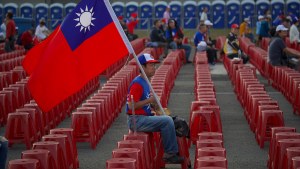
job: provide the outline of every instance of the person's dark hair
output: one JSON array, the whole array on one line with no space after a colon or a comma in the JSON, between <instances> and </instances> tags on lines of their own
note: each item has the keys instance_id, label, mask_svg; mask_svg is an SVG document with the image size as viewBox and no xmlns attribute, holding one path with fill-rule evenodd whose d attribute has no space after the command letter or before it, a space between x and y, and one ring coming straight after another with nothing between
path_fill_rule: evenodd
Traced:
<instances>
[{"instance_id":1,"label":"person's dark hair","mask_svg":"<svg viewBox=\"0 0 300 169\"><path fill-rule=\"evenodd\" d=\"M7 17L10 19L14 18L13 17L13 13L10 11L7 12Z\"/></svg>"},{"instance_id":2,"label":"person's dark hair","mask_svg":"<svg viewBox=\"0 0 300 169\"><path fill-rule=\"evenodd\" d=\"M290 19L285 18L284 20L283 18L283 22L291 23L289 22L291 22Z\"/></svg>"},{"instance_id":3,"label":"person's dark hair","mask_svg":"<svg viewBox=\"0 0 300 169\"><path fill-rule=\"evenodd\" d=\"M157 19L155 20L154 20L153 24L155 25L161 20Z\"/></svg>"}]
</instances>

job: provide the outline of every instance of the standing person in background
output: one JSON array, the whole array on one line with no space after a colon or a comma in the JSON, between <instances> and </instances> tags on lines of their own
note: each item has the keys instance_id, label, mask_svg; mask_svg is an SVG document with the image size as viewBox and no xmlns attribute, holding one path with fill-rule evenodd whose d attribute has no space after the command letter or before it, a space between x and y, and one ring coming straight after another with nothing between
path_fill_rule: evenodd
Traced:
<instances>
[{"instance_id":1,"label":"standing person in background","mask_svg":"<svg viewBox=\"0 0 300 169\"><path fill-rule=\"evenodd\" d=\"M1 169L5 169L6 165L7 156L8 150L8 141L5 137L1 136L0 137L0 167Z\"/></svg>"},{"instance_id":2,"label":"standing person in background","mask_svg":"<svg viewBox=\"0 0 300 169\"><path fill-rule=\"evenodd\" d=\"M297 17L293 17L295 18L292 18L292 22L293 22L292 26L290 28L289 34L290 42L292 43L297 42L295 43L300 43L299 30L298 31L299 21Z\"/></svg>"},{"instance_id":3,"label":"standing person in background","mask_svg":"<svg viewBox=\"0 0 300 169\"><path fill-rule=\"evenodd\" d=\"M36 29L35 34L36 38L37 36L38 41L42 41L48 37L50 33L47 27L46 28L46 23L44 18L43 18L39 20L41 21L40 22Z\"/></svg>"},{"instance_id":4,"label":"standing person in background","mask_svg":"<svg viewBox=\"0 0 300 169\"><path fill-rule=\"evenodd\" d=\"M128 30L130 34L134 34L134 30L136 27L139 21L138 18L137 20L138 14L136 13L132 13L127 23Z\"/></svg>"},{"instance_id":5,"label":"standing person in background","mask_svg":"<svg viewBox=\"0 0 300 169\"><path fill-rule=\"evenodd\" d=\"M200 21L204 21L208 20L207 11L208 13L208 8L206 7L204 7L202 13L201 14Z\"/></svg>"},{"instance_id":6,"label":"standing person in background","mask_svg":"<svg viewBox=\"0 0 300 169\"><path fill-rule=\"evenodd\" d=\"M267 38L271 37L270 34L269 19L270 18L266 17L261 21L261 24L259 32L259 43L261 42L262 38Z\"/></svg>"},{"instance_id":7,"label":"standing person in background","mask_svg":"<svg viewBox=\"0 0 300 169\"><path fill-rule=\"evenodd\" d=\"M258 21L256 23L256 28L257 42L256 44L259 46L260 46L259 35L260 35L261 23L263 21L264 17L263 15L259 15L258 17Z\"/></svg>"},{"instance_id":8,"label":"standing person in background","mask_svg":"<svg viewBox=\"0 0 300 169\"><path fill-rule=\"evenodd\" d=\"M168 26L168 22L170 18L170 6L167 6L165 11L163 15L163 19Z\"/></svg>"},{"instance_id":9,"label":"standing person in background","mask_svg":"<svg viewBox=\"0 0 300 169\"><path fill-rule=\"evenodd\" d=\"M184 37L183 31L181 29L177 24L177 23L174 19L170 19L168 22L168 27L166 31L166 37L168 44L169 48L174 49L183 49L185 50L186 58L186 63L191 63L191 61L189 61L189 57L191 52L191 46L187 44L183 44L182 42Z\"/></svg>"},{"instance_id":10,"label":"standing person in background","mask_svg":"<svg viewBox=\"0 0 300 169\"><path fill-rule=\"evenodd\" d=\"M16 49L15 48L14 46L15 44L16 26L15 23L13 19L13 14L12 12L8 12L6 15L6 29L5 46L5 50L6 52L10 52Z\"/></svg>"}]
</instances>

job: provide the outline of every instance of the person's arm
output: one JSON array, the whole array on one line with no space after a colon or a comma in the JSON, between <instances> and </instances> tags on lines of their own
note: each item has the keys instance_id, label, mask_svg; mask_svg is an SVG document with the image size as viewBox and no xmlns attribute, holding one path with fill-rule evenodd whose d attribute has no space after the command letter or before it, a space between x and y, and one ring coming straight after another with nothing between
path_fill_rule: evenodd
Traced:
<instances>
[{"instance_id":1,"label":"person's arm","mask_svg":"<svg viewBox=\"0 0 300 169\"><path fill-rule=\"evenodd\" d=\"M229 36L228 39L228 44L232 47L237 50L240 50L240 48L236 41L237 39L233 36Z\"/></svg>"},{"instance_id":2,"label":"person's arm","mask_svg":"<svg viewBox=\"0 0 300 169\"><path fill-rule=\"evenodd\" d=\"M299 59L300 57L300 52L291 52L286 46L283 50L287 55L295 57Z\"/></svg>"},{"instance_id":3,"label":"person's arm","mask_svg":"<svg viewBox=\"0 0 300 169\"><path fill-rule=\"evenodd\" d=\"M130 110L132 110L131 95L133 96L134 104L134 108L135 110L143 108L143 106L147 105L147 104L155 102L155 100L153 96L152 96L149 98L144 100L140 100L141 96L142 96L143 90L142 86L139 84L136 83L132 85L129 92L127 100L128 102L128 106Z\"/></svg>"}]
</instances>

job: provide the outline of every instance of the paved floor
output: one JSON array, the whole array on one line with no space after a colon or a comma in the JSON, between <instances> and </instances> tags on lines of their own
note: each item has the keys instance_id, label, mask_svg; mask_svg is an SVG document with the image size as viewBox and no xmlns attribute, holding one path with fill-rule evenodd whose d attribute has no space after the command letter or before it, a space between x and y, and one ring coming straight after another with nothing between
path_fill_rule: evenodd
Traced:
<instances>
[{"instance_id":1,"label":"paved floor","mask_svg":"<svg viewBox=\"0 0 300 169\"><path fill-rule=\"evenodd\" d=\"M254 134L250 130L246 120L243 114L243 110L236 98L232 85L222 64L217 64L211 71L217 94L217 101L221 109L221 115L223 130L225 147L227 152L228 166L229 169L262 169L266 168L267 157L269 145L270 144L266 143L264 149L260 149L255 140ZM111 151L115 148L118 141L122 139L123 134L127 133L126 118L123 107L123 111L114 122L102 139L95 150L92 150L87 143L83 143L77 144L81 169L105 169L105 161L111 157ZM189 110L190 104L194 99L193 86L194 88L194 67L191 63L182 67L175 82L175 87L173 88L169 102L169 107L173 115L177 115L186 119L189 119ZM258 76L260 80L265 86L270 96L279 102L281 110L283 110L285 122L286 126L296 127L299 132L300 128L300 117L293 115L291 105L284 97L281 93L269 86L264 78ZM25 145L14 145L9 151L8 160L19 158L21 153L25 149ZM70 127L70 117L61 123L58 127ZM191 146L190 152L192 163L194 162L195 147ZM171 165L166 167L168 168L179 169L180 165ZM5 128L0 128L0 135L3 135Z\"/></svg>"}]
</instances>

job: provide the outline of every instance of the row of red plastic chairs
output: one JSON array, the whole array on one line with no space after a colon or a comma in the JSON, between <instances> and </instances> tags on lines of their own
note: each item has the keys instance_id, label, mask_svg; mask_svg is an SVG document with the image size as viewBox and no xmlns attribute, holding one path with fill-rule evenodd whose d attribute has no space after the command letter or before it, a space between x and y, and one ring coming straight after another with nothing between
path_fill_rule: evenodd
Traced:
<instances>
[{"instance_id":1,"label":"row of red plastic chairs","mask_svg":"<svg viewBox=\"0 0 300 169\"><path fill-rule=\"evenodd\" d=\"M4 49L4 45L2 48L0 43L0 61L6 60L8 59L12 59L14 58L25 54L25 49L21 46L15 45L15 50L11 52L5 52Z\"/></svg>"},{"instance_id":2,"label":"row of red plastic chairs","mask_svg":"<svg viewBox=\"0 0 300 169\"><path fill-rule=\"evenodd\" d=\"M6 87L19 81L26 78L26 74L24 70L21 66L18 66L13 69L13 70L5 72L0 72L0 90L1 90Z\"/></svg>"},{"instance_id":3,"label":"row of red plastic chairs","mask_svg":"<svg viewBox=\"0 0 300 169\"><path fill-rule=\"evenodd\" d=\"M284 127L283 113L278 106L278 102L272 99L266 92L263 85L259 83L256 79L256 70L247 66L241 64L231 64L236 73L235 78L232 75L233 83L235 80L235 86L236 92L241 103L244 108L245 106L245 115L248 121L253 132L255 132L256 139L261 148L263 147L265 141L270 141L269 158L268 162L268 166L270 169L285 168L292 169L292 157L300 155L300 141L299 137L294 137L295 136L300 134L293 133L289 133L281 134L283 133L278 133L278 135L293 135L293 137L286 137L281 137L282 140L278 139L274 141L277 136L276 132L290 132L291 131L295 132L295 128L291 127ZM299 153L293 154L286 149L290 147L298 147L297 150L293 150L293 152L297 151ZM294 138L292 139L284 140L285 138ZM289 157L285 156L290 153Z\"/></svg>"},{"instance_id":4,"label":"row of red plastic chairs","mask_svg":"<svg viewBox=\"0 0 300 169\"><path fill-rule=\"evenodd\" d=\"M158 133L133 133L129 132L129 134L124 135L124 140L118 142L118 147L112 151L112 159L107 160L106 164L106 168L109 169L117 167L122 167L142 169L148 169L159 168L165 166L165 164L162 160L163 151L161 142L160 137ZM151 85L158 96L160 100L163 107L167 107L170 92L174 85L174 82L182 64L179 55L185 54L180 50L169 53L157 70L151 81ZM187 168L189 162L189 158L186 141L184 142L185 139L178 138L178 142L181 155L186 157L186 161L182 164L182 168ZM153 56L154 50L158 50L158 54L162 52L160 49L146 48L142 53L148 52ZM136 65L136 63L133 59L130 63L132 65Z\"/></svg>"},{"instance_id":5,"label":"row of red plastic chairs","mask_svg":"<svg viewBox=\"0 0 300 169\"><path fill-rule=\"evenodd\" d=\"M189 146L192 143L196 145L195 154L194 169L200 169L210 167L225 169L228 167L226 156L226 151L223 144L223 140L222 127L220 113L220 108L217 103L214 84L212 80L209 66L207 60L207 52L196 52L194 59L195 65L195 88L194 86L195 100L191 103L190 120L190 141Z\"/></svg>"},{"instance_id":6,"label":"row of red plastic chairs","mask_svg":"<svg viewBox=\"0 0 300 169\"><path fill-rule=\"evenodd\" d=\"M281 167L286 168L297 168L300 166L299 163L300 157L295 157L300 155L300 147L294 147L288 148L283 146L297 146L299 141L292 139L299 139L294 136L299 134L295 133L289 133L287 132L295 132L295 128L291 127L271 127L271 142L269 152L269 156L268 165L269 169ZM270 38L264 38L261 45L264 50L254 46L248 39L242 39L241 37L240 42L242 42L242 49L246 51L249 49L248 55L250 56L250 62L254 64L258 69L261 73L263 75L267 77L269 81L273 79L277 83L278 80L280 81L282 85L287 85L289 95L290 96L294 94L290 92L295 90L298 83L295 83L296 79L291 80L292 74L291 77L285 76L282 80L278 79L280 77L278 74L281 68L277 67L273 67L267 63L267 57L266 52L268 45ZM265 103L273 105L276 110L276 105L278 105L277 101L267 100L266 101L262 100L263 101L259 101L262 105L265 101ZM253 111L254 111L257 116L258 109L256 105ZM225 40L219 40L220 45ZM298 105L298 103L294 102L293 106ZM243 43L247 43L249 45L243 45ZM277 133L275 132L284 132L288 133ZM298 96L298 92L296 92L296 97ZM280 145L282 148L277 149ZM279 140L281 139L288 139L286 140ZM274 87L278 86L273 84ZM294 84L290 87L288 87L292 84ZM287 97L289 101L290 97ZM293 138L289 140L288 138ZM268 107L268 105L265 106ZM263 108L263 106L260 107Z\"/></svg>"},{"instance_id":7,"label":"row of red plastic chairs","mask_svg":"<svg viewBox=\"0 0 300 169\"><path fill-rule=\"evenodd\" d=\"M287 67L275 67L267 63L267 52L259 47L255 47L253 43L252 43L246 38L242 39L242 37L240 40L241 44L249 44L241 46L242 49L247 49L247 45L249 50L248 54L250 57L250 61L261 73L261 74L267 78L269 82L272 82L272 86L282 92L290 102L293 106L294 110L294 114L295 113L300 111L300 88L300 72ZM268 38L263 38L262 43L262 47L266 48L265 46L270 39ZM292 49L288 48L292 52L299 52Z\"/></svg>"},{"instance_id":8,"label":"row of red plastic chairs","mask_svg":"<svg viewBox=\"0 0 300 169\"><path fill-rule=\"evenodd\" d=\"M55 128L68 114L70 112L76 107L92 92L99 86L99 79L95 78L88 83L82 90L75 94L58 105L48 112L42 112L37 105L34 100L31 100L29 104L26 104L30 101L24 103L20 102L21 95L14 94L10 91L4 93L10 94L10 98L13 103L18 103L19 105L10 110L11 112L7 114L7 123L5 133L5 135L8 140L9 146L11 146L16 143L25 143L28 150L31 147L32 143L40 140L41 136L49 132L49 130ZM23 87L27 85L27 81L23 81ZM31 98L30 95L25 94L24 96ZM27 88L26 92L23 93L29 93ZM14 87L12 90L17 91ZM7 105L6 108L10 108Z\"/></svg>"},{"instance_id":9,"label":"row of red plastic chairs","mask_svg":"<svg viewBox=\"0 0 300 169\"><path fill-rule=\"evenodd\" d=\"M0 61L0 72L10 71L14 69L15 67L20 66L21 66L23 61L25 57L26 56L21 56L11 59L3 60L5 61Z\"/></svg>"},{"instance_id":10,"label":"row of red plastic chairs","mask_svg":"<svg viewBox=\"0 0 300 169\"><path fill-rule=\"evenodd\" d=\"M95 149L97 144L100 140L106 131L120 112L125 100L125 96L127 92L128 85L129 85L131 80L138 74L138 72L135 66L128 65L124 67L112 77L108 80L106 84L102 88L102 89L95 93L84 103L83 103L81 107L77 108L76 112L72 112L72 127L74 130L74 137L76 142L89 142L92 149Z\"/></svg>"},{"instance_id":11,"label":"row of red plastic chairs","mask_svg":"<svg viewBox=\"0 0 300 169\"><path fill-rule=\"evenodd\" d=\"M21 169L19 168L26 169L71 169L69 168L75 169L79 168L79 164L76 143L74 142L73 129L69 128L59 128L55 129L51 129L49 135L42 136L42 141L33 143L32 149L28 150L22 151L21 155L21 159L10 160L8 164L8 169Z\"/></svg>"}]
</instances>

